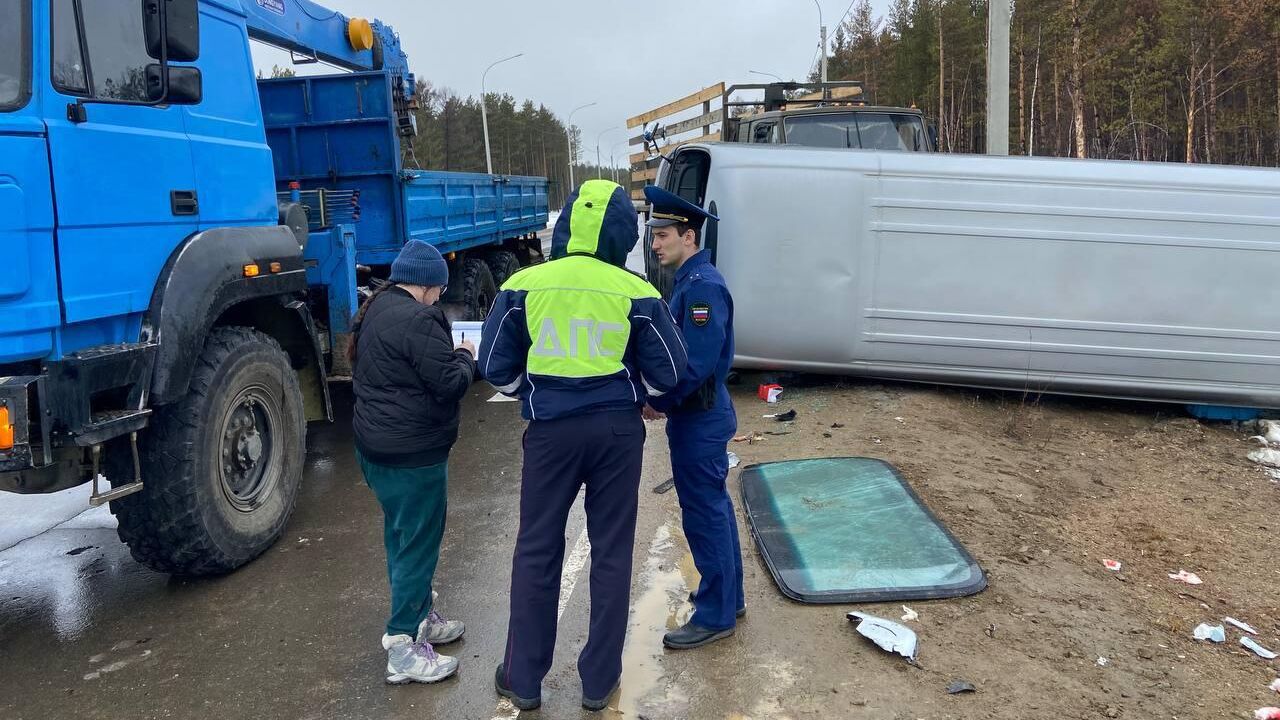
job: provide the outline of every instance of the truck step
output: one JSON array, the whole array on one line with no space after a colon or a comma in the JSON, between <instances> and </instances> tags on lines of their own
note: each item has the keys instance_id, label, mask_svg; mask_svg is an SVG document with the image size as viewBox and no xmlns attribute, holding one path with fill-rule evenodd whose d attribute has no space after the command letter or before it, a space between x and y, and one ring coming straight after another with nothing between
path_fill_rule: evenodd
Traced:
<instances>
[{"instance_id":1,"label":"truck step","mask_svg":"<svg viewBox=\"0 0 1280 720\"><path fill-rule=\"evenodd\" d=\"M149 408L139 410L129 410L107 411L94 413L90 423L86 424L75 436L76 446L87 447L97 445L116 437L140 430L146 426L152 412Z\"/></svg>"},{"instance_id":2,"label":"truck step","mask_svg":"<svg viewBox=\"0 0 1280 720\"><path fill-rule=\"evenodd\" d=\"M97 507L140 491L143 489L143 483L139 481L134 481L119 487L115 487L103 493L94 492L89 499L89 503L91 507Z\"/></svg>"}]
</instances>

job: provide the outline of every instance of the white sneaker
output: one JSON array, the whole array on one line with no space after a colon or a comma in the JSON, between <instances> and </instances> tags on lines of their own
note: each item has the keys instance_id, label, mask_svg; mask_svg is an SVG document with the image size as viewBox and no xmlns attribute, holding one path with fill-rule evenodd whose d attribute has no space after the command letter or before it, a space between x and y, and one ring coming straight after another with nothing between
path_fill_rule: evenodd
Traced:
<instances>
[{"instance_id":1,"label":"white sneaker","mask_svg":"<svg viewBox=\"0 0 1280 720\"><path fill-rule=\"evenodd\" d=\"M456 658L438 654L428 642L415 642L407 635L383 635L382 646L387 651L386 682L390 684L402 684L410 682L435 683L452 675L457 671L459 663Z\"/></svg>"},{"instance_id":2,"label":"white sneaker","mask_svg":"<svg viewBox=\"0 0 1280 720\"><path fill-rule=\"evenodd\" d=\"M462 637L465 632L465 625L460 621L446 619L433 609L419 626L417 637L419 642L426 642L435 645L441 645L451 643ZM433 605L439 594L433 590Z\"/></svg>"}]
</instances>

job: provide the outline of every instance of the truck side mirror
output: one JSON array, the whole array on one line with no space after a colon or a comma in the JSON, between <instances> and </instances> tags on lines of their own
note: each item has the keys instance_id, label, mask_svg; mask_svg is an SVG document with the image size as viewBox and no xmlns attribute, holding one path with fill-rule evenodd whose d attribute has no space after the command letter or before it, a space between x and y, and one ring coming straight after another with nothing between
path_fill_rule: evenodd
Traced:
<instances>
[{"instance_id":1,"label":"truck side mirror","mask_svg":"<svg viewBox=\"0 0 1280 720\"><path fill-rule=\"evenodd\" d=\"M933 122L929 122L927 127L931 145L934 152L939 151L939 138L937 125Z\"/></svg>"},{"instance_id":2,"label":"truck side mirror","mask_svg":"<svg viewBox=\"0 0 1280 720\"><path fill-rule=\"evenodd\" d=\"M202 99L202 72L196 67L176 66L164 67L157 63L146 65L146 82L149 101L178 105L188 105L199 104ZM168 89L165 93L163 78L166 71L168 75Z\"/></svg>"},{"instance_id":3,"label":"truck side mirror","mask_svg":"<svg viewBox=\"0 0 1280 720\"><path fill-rule=\"evenodd\" d=\"M144 34L149 56L160 61L167 49L167 61L192 62L199 58L199 29L198 0L142 0ZM165 31L162 37L161 28L162 12Z\"/></svg>"}]
</instances>

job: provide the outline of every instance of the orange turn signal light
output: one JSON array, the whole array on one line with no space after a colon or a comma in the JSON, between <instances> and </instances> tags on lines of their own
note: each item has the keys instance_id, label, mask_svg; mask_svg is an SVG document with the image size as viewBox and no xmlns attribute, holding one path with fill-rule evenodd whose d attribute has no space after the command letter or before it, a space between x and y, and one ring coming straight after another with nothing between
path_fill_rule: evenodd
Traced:
<instances>
[{"instance_id":1,"label":"orange turn signal light","mask_svg":"<svg viewBox=\"0 0 1280 720\"><path fill-rule=\"evenodd\" d=\"M279 262L271 262L269 265L269 270L272 274L281 272L282 268L282 264Z\"/></svg>"},{"instance_id":2,"label":"orange turn signal light","mask_svg":"<svg viewBox=\"0 0 1280 720\"><path fill-rule=\"evenodd\" d=\"M10 420L9 408L6 406L0 406L0 450L9 450L13 448L14 444L14 428Z\"/></svg>"},{"instance_id":3,"label":"orange turn signal light","mask_svg":"<svg viewBox=\"0 0 1280 720\"><path fill-rule=\"evenodd\" d=\"M260 273L260 267L256 264L247 264L243 266L243 272L244 276L250 278L258 276Z\"/></svg>"}]
</instances>

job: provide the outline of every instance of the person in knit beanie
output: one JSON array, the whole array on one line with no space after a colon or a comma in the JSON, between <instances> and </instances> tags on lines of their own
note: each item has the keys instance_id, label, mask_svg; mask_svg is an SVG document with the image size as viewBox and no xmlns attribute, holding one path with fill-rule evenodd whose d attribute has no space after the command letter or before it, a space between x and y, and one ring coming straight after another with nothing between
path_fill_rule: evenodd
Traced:
<instances>
[{"instance_id":1,"label":"person in knit beanie","mask_svg":"<svg viewBox=\"0 0 1280 720\"><path fill-rule=\"evenodd\" d=\"M458 436L460 404L475 378L475 348L466 341L455 347L449 322L437 304L449 281L448 265L435 246L419 241L407 242L392 265L388 280L363 304L354 321L350 355L355 399L353 426L358 460L365 479L382 507L391 594L391 612L381 644L387 653L386 678L387 683L436 682L457 672L458 659L436 653L433 646L457 641L466 630L462 622L446 619L434 609L433 577L438 561L445 523L448 455Z\"/></svg>"}]
</instances>

